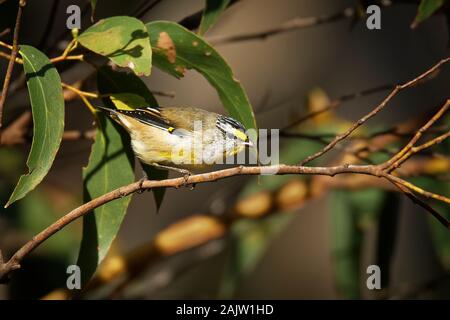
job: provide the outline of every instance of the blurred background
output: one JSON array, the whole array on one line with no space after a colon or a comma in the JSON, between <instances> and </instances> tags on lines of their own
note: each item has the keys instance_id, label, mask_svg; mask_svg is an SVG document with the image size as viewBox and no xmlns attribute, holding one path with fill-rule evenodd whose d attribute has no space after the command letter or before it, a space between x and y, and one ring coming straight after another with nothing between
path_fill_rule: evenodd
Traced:
<instances>
[{"instance_id":1,"label":"blurred background","mask_svg":"<svg viewBox=\"0 0 450 320\"><path fill-rule=\"evenodd\" d=\"M151 193L135 194L104 270L90 290L80 294L79 298L170 298L315 299L357 298L372 299L397 298L450 298L450 234L423 210L395 191L358 182L358 177L344 176L345 185L357 184L350 188L335 185L326 178L284 176L262 178L238 177L196 186L194 190L187 188L169 190L158 213ZM418 1L393 1L392 5L381 8L381 30L367 30L364 18L342 17L317 25L252 40L217 44L215 48L223 55L246 90L253 107L260 128L284 128L300 117L346 95L404 82L415 77L449 54L448 18L442 13L436 14L414 29L409 28L417 12ZM81 168L87 164L92 140L85 140L63 142L52 169L42 184L25 199L0 212L0 246L6 258L37 232L82 202ZM81 221L77 221L48 241L27 258L8 286L0 285L0 299L20 298L68 298L65 286L67 265L76 263L81 237ZM330 16L350 8L363 8L364 3L348 0L242 0L232 5L205 36L213 42L216 37L268 30L295 18ZM88 1L28 0L19 42L38 47L52 57L59 54L68 39L65 10L69 4L78 4L83 10L83 29L91 25ZM424 119L449 97L450 69L446 65L436 77L419 86L400 93L384 111L371 120L368 126L372 130ZM153 68L152 75L144 80L152 90L176 93L174 97L156 97L161 106L197 106L221 113L225 112L215 91L200 74L192 70L182 79L178 80ZM153 1L99 1L95 19L119 15L137 15L145 22L156 20L180 21L203 8L203 0L157 0L146 13L141 11ZM380 103L387 94L387 89L351 99L335 110L292 128L303 133L338 133ZM162 254L154 252L155 239L163 232L178 232L178 221L190 221L194 235L212 224L215 228L206 244ZM24 168L30 144L0 148L0 196L4 204ZM5 107L5 120L8 124L30 106L19 67L15 66L13 86ZM314 139L287 139L282 139L280 163L297 163L323 145ZM92 129L92 118L77 98L66 102L66 129ZM84 89L95 91L95 78L89 75L89 66L77 67L68 63L58 68L65 83L73 83L82 80ZM450 194L448 180L424 175L413 179L420 185L446 195ZM0 30L13 25L17 8L15 1L8 0L0 4ZM371 291L366 288L367 266L377 264L381 267L383 289ZM339 149L315 163L328 164L339 162L343 154ZM440 212L449 213L449 207L435 205ZM7 60L1 60L0 67L4 76ZM440 152L448 155L448 144ZM374 155L375 159L382 159L383 155ZM449 173L447 166L440 173Z\"/></svg>"}]
</instances>

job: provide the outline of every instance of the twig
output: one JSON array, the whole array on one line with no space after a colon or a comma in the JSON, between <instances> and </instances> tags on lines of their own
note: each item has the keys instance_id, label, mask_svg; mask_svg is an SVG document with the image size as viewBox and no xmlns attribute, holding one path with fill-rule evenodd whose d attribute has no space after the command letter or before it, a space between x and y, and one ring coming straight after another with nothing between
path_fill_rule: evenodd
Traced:
<instances>
[{"instance_id":1,"label":"twig","mask_svg":"<svg viewBox=\"0 0 450 320\"><path fill-rule=\"evenodd\" d=\"M353 7L349 7L337 13L314 17L298 17L287 21L278 26L266 30L235 35L216 36L208 38L209 42L214 45L220 45L235 42L254 40L263 40L271 36L291 31L317 26L323 24L337 21L341 19L351 18L354 17L356 11Z\"/></svg>"},{"instance_id":2,"label":"twig","mask_svg":"<svg viewBox=\"0 0 450 320\"><path fill-rule=\"evenodd\" d=\"M155 95L163 97L175 98L176 94L174 91L167 91L155 90L151 90L151 92L154 96Z\"/></svg>"},{"instance_id":3,"label":"twig","mask_svg":"<svg viewBox=\"0 0 450 320\"><path fill-rule=\"evenodd\" d=\"M412 80L400 85L397 85L385 99L376 107L370 112L353 124L348 130L343 133L338 135L326 146L318 152L308 157L301 162L300 165L304 165L317 158L321 156L330 150L341 141L348 137L352 133L358 128L378 113L385 108L389 101L401 91L405 89L413 86L436 71L443 65L449 61L450 61L450 57L446 57L448 58L443 59L431 68L429 69Z\"/></svg>"},{"instance_id":4,"label":"twig","mask_svg":"<svg viewBox=\"0 0 450 320\"><path fill-rule=\"evenodd\" d=\"M2 127L3 111L11 79L15 61L18 53L18 39L20 30L22 13L24 8L26 4L26 0L20 0L17 14L14 32L13 38L13 42L11 56L8 65L4 81L2 92L0 99L0 140L1 138L1 131Z\"/></svg>"},{"instance_id":5,"label":"twig","mask_svg":"<svg viewBox=\"0 0 450 320\"><path fill-rule=\"evenodd\" d=\"M450 106L450 100L447 100L437 113L424 125L420 128L406 146L401 150L397 154L384 164L383 163L383 168L390 172L394 171L397 168L412 155L424 149L432 146L437 144L441 142L449 136L450 132L448 132L434 139L415 148L413 147L417 142L430 127L447 112Z\"/></svg>"},{"instance_id":6,"label":"twig","mask_svg":"<svg viewBox=\"0 0 450 320\"><path fill-rule=\"evenodd\" d=\"M0 57L2 57L6 59L11 60L12 56L12 55L4 53L5 52L0 52ZM14 60L15 63L23 64L23 60L21 58L17 57Z\"/></svg>"},{"instance_id":7,"label":"twig","mask_svg":"<svg viewBox=\"0 0 450 320\"><path fill-rule=\"evenodd\" d=\"M401 184L399 183L393 182L394 185L401 191L412 201L418 205L424 208L436 219L443 225L447 227L450 231L450 222L441 215L433 208L430 205L423 201L412 192Z\"/></svg>"},{"instance_id":8,"label":"twig","mask_svg":"<svg viewBox=\"0 0 450 320\"><path fill-rule=\"evenodd\" d=\"M2 37L10 33L10 28L8 28L4 29L4 30L0 32L0 37Z\"/></svg>"},{"instance_id":9,"label":"twig","mask_svg":"<svg viewBox=\"0 0 450 320\"><path fill-rule=\"evenodd\" d=\"M283 128L283 132L294 127L303 122L313 118L319 115L337 108L341 106L343 102L366 96L375 93L380 92L391 89L395 86L389 84L387 85L383 85L371 88L355 93L347 94L340 97L332 101L326 106L318 110L309 113L297 119L291 123L287 126Z\"/></svg>"}]
</instances>

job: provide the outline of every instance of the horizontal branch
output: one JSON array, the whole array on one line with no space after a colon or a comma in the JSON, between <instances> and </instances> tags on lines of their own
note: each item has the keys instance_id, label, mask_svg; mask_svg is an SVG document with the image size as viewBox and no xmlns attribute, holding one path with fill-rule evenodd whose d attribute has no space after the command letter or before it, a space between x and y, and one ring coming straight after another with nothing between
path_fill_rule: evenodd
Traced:
<instances>
[{"instance_id":1,"label":"horizontal branch","mask_svg":"<svg viewBox=\"0 0 450 320\"><path fill-rule=\"evenodd\" d=\"M351 173L368 175L385 178L397 185L399 184L409 189L409 184L405 181L388 173L384 172L380 166L368 165L342 165L330 167L309 167L293 165L286 165L283 164L271 166L261 167L262 166L237 167L206 173L157 181L155 180L138 181L111 191L80 206L67 214L38 234L23 246L5 263L0 263L0 282L7 281L11 272L19 268L22 259L47 239L73 221L87 214L98 207L116 199L125 197L134 193L149 189L160 187L165 187L178 188L183 186L216 181L234 176L272 174L281 175L291 174L310 175L317 175L334 176L338 174Z\"/></svg>"},{"instance_id":2,"label":"horizontal branch","mask_svg":"<svg viewBox=\"0 0 450 320\"><path fill-rule=\"evenodd\" d=\"M287 21L278 26L261 31L245 33L241 34L209 37L208 40L212 45L220 45L230 43L253 40L263 40L271 36L296 30L308 28L345 19L353 18L356 12L355 8L349 7L339 12L327 15L308 17L297 17Z\"/></svg>"},{"instance_id":3,"label":"horizontal branch","mask_svg":"<svg viewBox=\"0 0 450 320\"><path fill-rule=\"evenodd\" d=\"M182 186L215 181L226 178L239 175L257 175L269 172L273 172L279 175L288 174L316 174L333 176L342 173L356 173L377 175L381 175L377 168L372 166L351 166L321 167L303 167L299 166L277 165L279 166L261 167L237 167L208 173L193 175L186 178L182 177L157 181L153 180L135 182L126 186L116 189L90 201L73 210L48 227L23 246L5 263L0 262L0 282L4 282L8 280L10 272L19 268L22 259L48 238L75 220L85 215L101 205L143 190L159 187L167 187L178 188Z\"/></svg>"}]
</instances>

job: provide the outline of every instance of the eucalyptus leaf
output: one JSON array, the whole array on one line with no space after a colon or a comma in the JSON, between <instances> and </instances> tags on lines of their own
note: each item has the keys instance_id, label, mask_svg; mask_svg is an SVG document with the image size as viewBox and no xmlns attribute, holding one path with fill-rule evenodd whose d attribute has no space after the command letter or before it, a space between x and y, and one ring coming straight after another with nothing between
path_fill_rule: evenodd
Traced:
<instances>
[{"instance_id":1,"label":"eucalyptus leaf","mask_svg":"<svg viewBox=\"0 0 450 320\"><path fill-rule=\"evenodd\" d=\"M126 147L130 142L128 136L120 126L103 114L98 113L98 121L99 125L87 167L83 169L84 201L87 202L93 199L122 186L133 182L135 178L134 171L134 157L130 149ZM97 267L105 257L112 243L116 236L127 210L131 196L127 196L107 203L97 208L90 214L83 217L83 235L77 265L82 269L82 284L86 283L94 273Z\"/></svg>"},{"instance_id":2,"label":"eucalyptus leaf","mask_svg":"<svg viewBox=\"0 0 450 320\"><path fill-rule=\"evenodd\" d=\"M29 173L21 176L12 194L5 207L22 198L39 184L50 170L61 142L64 129L64 102L60 77L56 69L46 56L36 48L30 46L22 45L19 51L22 57L25 74L27 78L27 83L30 99L33 117L33 138L29 155L27 161Z\"/></svg>"},{"instance_id":3,"label":"eucalyptus leaf","mask_svg":"<svg viewBox=\"0 0 450 320\"><path fill-rule=\"evenodd\" d=\"M157 21L146 24L150 36L154 58L154 64L162 70L178 78L183 77L187 69L194 69L203 75L217 91L224 106L231 116L239 121L248 129L256 129L257 127L252 107L244 90L239 81L235 78L231 69L225 61L216 50L201 37L183 27L177 23L165 21Z\"/></svg>"},{"instance_id":4,"label":"eucalyptus leaf","mask_svg":"<svg viewBox=\"0 0 450 320\"><path fill-rule=\"evenodd\" d=\"M216 23L220 16L230 3L231 0L206 0L205 7L200 24L198 32L201 35L203 35Z\"/></svg>"},{"instance_id":5,"label":"eucalyptus leaf","mask_svg":"<svg viewBox=\"0 0 450 320\"><path fill-rule=\"evenodd\" d=\"M421 0L420 4L419 5L417 14L413 23L413 27L426 20L440 8L442 7L446 0Z\"/></svg>"},{"instance_id":6,"label":"eucalyptus leaf","mask_svg":"<svg viewBox=\"0 0 450 320\"><path fill-rule=\"evenodd\" d=\"M122 67L129 67L136 75L150 75L151 71L152 57L152 53L149 40L149 35L145 26L141 21L133 17L123 16L118 16L100 20L77 37L80 44L92 51L109 58L113 62Z\"/></svg>"}]
</instances>

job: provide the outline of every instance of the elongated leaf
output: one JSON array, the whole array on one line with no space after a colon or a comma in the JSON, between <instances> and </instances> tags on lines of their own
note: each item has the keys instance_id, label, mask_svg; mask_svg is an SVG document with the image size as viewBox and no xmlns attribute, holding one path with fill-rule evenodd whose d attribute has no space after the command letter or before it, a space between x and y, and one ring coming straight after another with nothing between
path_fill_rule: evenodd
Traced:
<instances>
[{"instance_id":1,"label":"elongated leaf","mask_svg":"<svg viewBox=\"0 0 450 320\"><path fill-rule=\"evenodd\" d=\"M440 8L441 8L446 0L422 0L419 5L417 14L414 21L412 25L413 28L422 22L427 19Z\"/></svg>"},{"instance_id":2,"label":"elongated leaf","mask_svg":"<svg viewBox=\"0 0 450 320\"><path fill-rule=\"evenodd\" d=\"M202 38L179 25L173 22L161 21L157 21L146 24L149 33L154 54L154 64L162 70L178 78L182 77L187 69L194 69L201 73L217 91L222 102L231 116L238 120L248 129L256 129L257 127L251 104L243 88L237 79L235 79L231 69L217 51Z\"/></svg>"},{"instance_id":3,"label":"elongated leaf","mask_svg":"<svg viewBox=\"0 0 450 320\"><path fill-rule=\"evenodd\" d=\"M27 79L27 83L32 110L34 127L33 128L33 138L30 152L27 161L29 173L21 176L18 183L5 207L22 198L39 184L46 175L50 169L60 145L64 128L64 101L62 92L61 81L58 72L45 55L34 47L22 45L20 50L24 63L24 68Z\"/></svg>"},{"instance_id":4,"label":"elongated leaf","mask_svg":"<svg viewBox=\"0 0 450 320\"><path fill-rule=\"evenodd\" d=\"M146 105L151 106L158 106L158 103L143 81L135 75L114 71L106 67L104 67L99 70L98 81L98 85L100 93L106 93L113 94L111 100L107 98L103 99L104 104L112 107L113 103L115 107L121 109L132 109ZM168 170L158 170L151 166L145 164L141 164L148 178L155 180L160 180L168 178ZM158 210L163 200L166 188L154 188L152 190ZM128 144L125 148L130 148Z\"/></svg>"},{"instance_id":5,"label":"elongated leaf","mask_svg":"<svg viewBox=\"0 0 450 320\"><path fill-rule=\"evenodd\" d=\"M134 171L134 156L127 147L130 143L127 135L119 125L102 114L98 114L100 125L92 148L88 166L83 169L84 191L84 201L87 202L108 192L119 187L133 182L135 178ZM86 283L91 277L107 253L119 229L132 196L128 196L105 204L94 210L93 214L86 215L83 220L83 236L77 265L82 269L82 282Z\"/></svg>"},{"instance_id":6,"label":"elongated leaf","mask_svg":"<svg viewBox=\"0 0 450 320\"><path fill-rule=\"evenodd\" d=\"M148 76L151 72L152 54L147 30L142 22L136 18L124 16L118 16L101 20L86 30L78 37L78 41L85 47L101 55L105 56L118 65L124 67L128 67L133 70L135 74Z\"/></svg>"},{"instance_id":7,"label":"elongated leaf","mask_svg":"<svg viewBox=\"0 0 450 320\"><path fill-rule=\"evenodd\" d=\"M219 17L227 7L231 0L206 0L205 8L203 13L198 32L200 35L204 35L217 21Z\"/></svg>"}]
</instances>

